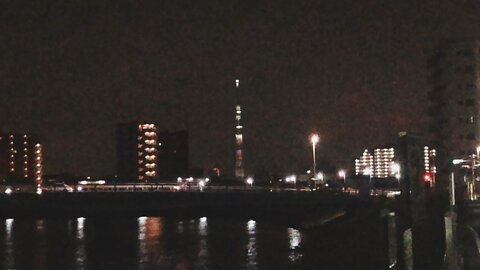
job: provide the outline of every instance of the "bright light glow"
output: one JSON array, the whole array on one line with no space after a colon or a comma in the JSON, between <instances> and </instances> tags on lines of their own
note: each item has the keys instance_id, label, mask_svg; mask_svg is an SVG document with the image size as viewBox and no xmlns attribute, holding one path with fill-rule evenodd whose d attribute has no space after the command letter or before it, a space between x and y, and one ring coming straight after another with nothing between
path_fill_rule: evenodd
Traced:
<instances>
[{"instance_id":1,"label":"bright light glow","mask_svg":"<svg viewBox=\"0 0 480 270\"><path fill-rule=\"evenodd\" d=\"M198 182L198 186L201 188L203 188L205 186L205 182L202 180Z\"/></svg>"},{"instance_id":2,"label":"bright light glow","mask_svg":"<svg viewBox=\"0 0 480 270\"><path fill-rule=\"evenodd\" d=\"M211 180L209 178L205 178L205 182L207 183Z\"/></svg>"},{"instance_id":3,"label":"bright light glow","mask_svg":"<svg viewBox=\"0 0 480 270\"><path fill-rule=\"evenodd\" d=\"M311 170L307 170L306 173L309 174L311 173Z\"/></svg>"},{"instance_id":4,"label":"bright light glow","mask_svg":"<svg viewBox=\"0 0 480 270\"><path fill-rule=\"evenodd\" d=\"M295 249L299 247L301 240L301 235L299 231L295 229L291 228L288 228L288 233L290 245L290 249L294 250Z\"/></svg>"},{"instance_id":5,"label":"bright light glow","mask_svg":"<svg viewBox=\"0 0 480 270\"><path fill-rule=\"evenodd\" d=\"M85 219L84 217L80 217L78 218L77 219L77 237L78 239L82 239L84 236L84 225Z\"/></svg>"},{"instance_id":6,"label":"bright light glow","mask_svg":"<svg viewBox=\"0 0 480 270\"><path fill-rule=\"evenodd\" d=\"M249 185L253 185L254 181L255 180L251 177L249 177L246 179L246 183Z\"/></svg>"},{"instance_id":7,"label":"bright light glow","mask_svg":"<svg viewBox=\"0 0 480 270\"><path fill-rule=\"evenodd\" d=\"M43 194L42 193L42 189L41 188L37 188L36 190L36 194L39 195Z\"/></svg>"},{"instance_id":8,"label":"bright light glow","mask_svg":"<svg viewBox=\"0 0 480 270\"><path fill-rule=\"evenodd\" d=\"M451 162L455 165L457 165L464 162L466 161L462 159L455 159Z\"/></svg>"},{"instance_id":9,"label":"bright light glow","mask_svg":"<svg viewBox=\"0 0 480 270\"><path fill-rule=\"evenodd\" d=\"M371 176L372 174L372 169L369 167L368 167L364 169L364 173L362 174L367 175Z\"/></svg>"},{"instance_id":10,"label":"bright light glow","mask_svg":"<svg viewBox=\"0 0 480 270\"><path fill-rule=\"evenodd\" d=\"M285 180L287 183L291 183L291 182L295 183L297 179L296 180L296 175L290 175L286 177Z\"/></svg>"},{"instance_id":11,"label":"bright light glow","mask_svg":"<svg viewBox=\"0 0 480 270\"><path fill-rule=\"evenodd\" d=\"M254 232L254 231L256 227L256 221L254 220L249 220L247 223L247 228L249 232Z\"/></svg>"},{"instance_id":12,"label":"bright light glow","mask_svg":"<svg viewBox=\"0 0 480 270\"><path fill-rule=\"evenodd\" d=\"M319 172L318 174L317 172L316 179L323 181L324 179L324 174L322 172Z\"/></svg>"},{"instance_id":13,"label":"bright light glow","mask_svg":"<svg viewBox=\"0 0 480 270\"><path fill-rule=\"evenodd\" d=\"M339 170L338 172L338 176L342 178L345 178L346 177L346 173L345 170L341 169L343 170Z\"/></svg>"},{"instance_id":14,"label":"bright light glow","mask_svg":"<svg viewBox=\"0 0 480 270\"><path fill-rule=\"evenodd\" d=\"M193 177L190 177L188 178L187 179L188 182L193 182L194 178L193 180Z\"/></svg>"},{"instance_id":15,"label":"bright light glow","mask_svg":"<svg viewBox=\"0 0 480 270\"><path fill-rule=\"evenodd\" d=\"M401 176L400 173L401 168L399 164L397 163L393 163L392 166L392 171L395 176L395 178L400 179Z\"/></svg>"},{"instance_id":16,"label":"bright light glow","mask_svg":"<svg viewBox=\"0 0 480 270\"><path fill-rule=\"evenodd\" d=\"M77 191L82 191L84 189L80 186L78 186L77 189Z\"/></svg>"},{"instance_id":17,"label":"bright light glow","mask_svg":"<svg viewBox=\"0 0 480 270\"><path fill-rule=\"evenodd\" d=\"M182 182L182 178L180 177L178 177L177 180L177 182Z\"/></svg>"},{"instance_id":18,"label":"bright light glow","mask_svg":"<svg viewBox=\"0 0 480 270\"><path fill-rule=\"evenodd\" d=\"M80 181L79 184L84 185L88 184L88 181L82 180L84 181Z\"/></svg>"},{"instance_id":19,"label":"bright light glow","mask_svg":"<svg viewBox=\"0 0 480 270\"><path fill-rule=\"evenodd\" d=\"M10 195L12 193L12 189L10 188L6 188L5 190L5 194Z\"/></svg>"},{"instance_id":20,"label":"bright light glow","mask_svg":"<svg viewBox=\"0 0 480 270\"><path fill-rule=\"evenodd\" d=\"M314 145L316 145L319 141L320 138L319 138L318 134L312 134L310 138L311 143Z\"/></svg>"},{"instance_id":21,"label":"bright light glow","mask_svg":"<svg viewBox=\"0 0 480 270\"><path fill-rule=\"evenodd\" d=\"M6 219L5 223L7 235L11 235L13 223L14 219L10 218L8 219Z\"/></svg>"}]
</instances>

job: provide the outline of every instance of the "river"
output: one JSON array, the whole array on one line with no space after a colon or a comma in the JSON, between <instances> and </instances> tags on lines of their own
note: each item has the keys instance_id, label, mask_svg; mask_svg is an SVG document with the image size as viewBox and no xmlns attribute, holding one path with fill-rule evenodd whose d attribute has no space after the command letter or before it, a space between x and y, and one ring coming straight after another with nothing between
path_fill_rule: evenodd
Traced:
<instances>
[{"instance_id":1,"label":"river","mask_svg":"<svg viewBox=\"0 0 480 270\"><path fill-rule=\"evenodd\" d=\"M0 264L3 269L37 269L41 270L66 269L205 269L213 270L240 269L353 269L347 255L353 248L336 241L323 247L305 246L306 235L298 230L279 225L251 220L222 219L205 217L192 219L167 217L109 218L80 218L71 219L5 219L0 226ZM322 242L314 239L310 242Z\"/></svg>"}]
</instances>

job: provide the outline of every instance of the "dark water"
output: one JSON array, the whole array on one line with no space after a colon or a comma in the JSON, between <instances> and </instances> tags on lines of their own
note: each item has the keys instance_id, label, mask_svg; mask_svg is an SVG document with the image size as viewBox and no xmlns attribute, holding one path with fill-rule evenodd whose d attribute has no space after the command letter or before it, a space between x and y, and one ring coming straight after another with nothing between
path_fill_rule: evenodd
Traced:
<instances>
[{"instance_id":1,"label":"dark water","mask_svg":"<svg viewBox=\"0 0 480 270\"><path fill-rule=\"evenodd\" d=\"M126 218L98 219L88 218L66 219L12 219L2 220L0 227L0 264L2 269L212 269L302 269L303 254L301 250L303 235L296 229L260 222L203 218L195 219L184 219L153 217L141 217L139 218Z\"/></svg>"}]
</instances>

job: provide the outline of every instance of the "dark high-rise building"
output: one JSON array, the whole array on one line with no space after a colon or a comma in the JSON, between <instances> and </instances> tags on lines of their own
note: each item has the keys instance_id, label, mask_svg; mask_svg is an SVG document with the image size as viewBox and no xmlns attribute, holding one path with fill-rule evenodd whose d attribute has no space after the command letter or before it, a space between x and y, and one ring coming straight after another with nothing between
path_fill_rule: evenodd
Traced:
<instances>
[{"instance_id":1,"label":"dark high-rise building","mask_svg":"<svg viewBox=\"0 0 480 270\"><path fill-rule=\"evenodd\" d=\"M179 131L177 132L162 132L158 133L158 168L160 177L167 178L173 178L187 176L189 169L189 150L188 131Z\"/></svg>"},{"instance_id":2,"label":"dark high-rise building","mask_svg":"<svg viewBox=\"0 0 480 270\"><path fill-rule=\"evenodd\" d=\"M432 87L428 94L430 123L429 129L433 146L437 149L437 162L440 174L444 176L450 171L452 159L462 158L475 152L476 147L480 141L480 103L480 41L475 39L465 39L463 40L448 40L443 42L429 54L428 65L430 70L429 81Z\"/></svg>"},{"instance_id":3,"label":"dark high-rise building","mask_svg":"<svg viewBox=\"0 0 480 270\"><path fill-rule=\"evenodd\" d=\"M157 134L155 125L148 123L128 123L126 124L119 124L117 127L117 168L119 181L128 182L150 182L158 180L157 141Z\"/></svg>"},{"instance_id":4,"label":"dark high-rise building","mask_svg":"<svg viewBox=\"0 0 480 270\"><path fill-rule=\"evenodd\" d=\"M42 184L43 176L43 151L42 146L36 137L28 134L0 134L0 180L5 183L14 184Z\"/></svg>"}]
</instances>

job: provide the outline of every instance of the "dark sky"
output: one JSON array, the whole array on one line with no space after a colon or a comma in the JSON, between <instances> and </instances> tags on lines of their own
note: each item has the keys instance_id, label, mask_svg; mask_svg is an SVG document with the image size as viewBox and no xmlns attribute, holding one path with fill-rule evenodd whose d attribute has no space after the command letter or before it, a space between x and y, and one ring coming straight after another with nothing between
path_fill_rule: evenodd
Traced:
<instances>
[{"instance_id":1,"label":"dark sky","mask_svg":"<svg viewBox=\"0 0 480 270\"><path fill-rule=\"evenodd\" d=\"M162 130L190 129L191 166L211 166L217 163L227 170L233 166L234 122L234 79L241 79L245 126L246 161L250 173L261 169L287 171L310 166L312 149L306 138L311 131L318 131L321 137L318 155L344 166L365 148L394 141L399 130L422 131L426 121L423 111L427 86L424 52L444 38L470 36L477 36L480 30L480 1L376 1L372 0L286 1L135 1L3 1L0 5L0 125L3 130L36 133L42 136L45 147L45 165L47 173L69 172L98 175L114 173L115 169L115 123L135 120L156 121Z\"/></svg>"}]
</instances>

